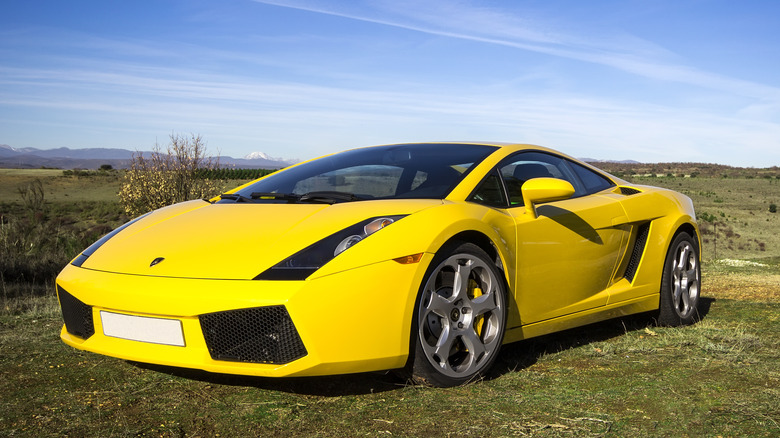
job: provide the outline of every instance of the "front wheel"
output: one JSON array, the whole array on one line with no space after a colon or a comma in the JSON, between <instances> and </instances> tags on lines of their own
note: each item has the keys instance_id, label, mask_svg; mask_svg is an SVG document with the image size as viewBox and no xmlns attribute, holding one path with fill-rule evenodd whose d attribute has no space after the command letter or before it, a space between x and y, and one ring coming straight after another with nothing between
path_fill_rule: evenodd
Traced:
<instances>
[{"instance_id":1,"label":"front wheel","mask_svg":"<svg viewBox=\"0 0 780 438\"><path fill-rule=\"evenodd\" d=\"M698 242L687 233L681 232L674 239L668 251L664 267L661 286L658 316L658 324L669 326L677 326L691 324L698 318L698 305L700 289L700 261L698 253Z\"/></svg>"},{"instance_id":2,"label":"front wheel","mask_svg":"<svg viewBox=\"0 0 780 438\"><path fill-rule=\"evenodd\" d=\"M415 342L412 365L412 377L415 382L442 387L455 386L480 378L495 361L502 343L506 325L507 311L506 287L500 272L487 254L476 245L465 243L450 250L444 249L434 259L419 293L414 326Z\"/></svg>"}]
</instances>

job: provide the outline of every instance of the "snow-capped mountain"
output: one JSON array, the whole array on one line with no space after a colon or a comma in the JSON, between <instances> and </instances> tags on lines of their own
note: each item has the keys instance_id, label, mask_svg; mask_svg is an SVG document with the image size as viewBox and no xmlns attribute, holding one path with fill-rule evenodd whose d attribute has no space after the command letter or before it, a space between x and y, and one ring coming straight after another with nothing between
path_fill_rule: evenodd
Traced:
<instances>
[{"instance_id":1,"label":"snow-capped mountain","mask_svg":"<svg viewBox=\"0 0 780 438\"><path fill-rule=\"evenodd\" d=\"M257 151L258 152L253 152L248 154L243 157L243 159L249 160L260 159L276 161L283 161L283 159L279 158L272 157L263 152Z\"/></svg>"}]
</instances>

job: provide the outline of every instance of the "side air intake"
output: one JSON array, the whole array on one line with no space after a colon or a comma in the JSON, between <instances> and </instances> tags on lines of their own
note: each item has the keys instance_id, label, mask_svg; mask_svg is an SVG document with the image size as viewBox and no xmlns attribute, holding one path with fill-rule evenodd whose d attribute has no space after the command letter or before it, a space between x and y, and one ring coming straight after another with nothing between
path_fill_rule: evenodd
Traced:
<instances>
[{"instance_id":1,"label":"side air intake","mask_svg":"<svg viewBox=\"0 0 780 438\"><path fill-rule=\"evenodd\" d=\"M619 187L621 194L622 194L627 196L636 194L641 193L641 191L635 188L623 186Z\"/></svg>"},{"instance_id":2,"label":"side air intake","mask_svg":"<svg viewBox=\"0 0 780 438\"><path fill-rule=\"evenodd\" d=\"M649 234L650 222L638 226L637 234L632 252L624 276L629 282L633 281L635 275L647 242L648 234Z\"/></svg>"}]
</instances>

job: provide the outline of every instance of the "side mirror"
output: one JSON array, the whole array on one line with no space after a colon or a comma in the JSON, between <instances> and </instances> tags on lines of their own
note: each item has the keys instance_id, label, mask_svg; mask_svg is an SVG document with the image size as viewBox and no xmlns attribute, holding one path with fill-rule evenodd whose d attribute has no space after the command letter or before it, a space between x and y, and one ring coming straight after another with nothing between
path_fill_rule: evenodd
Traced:
<instances>
[{"instance_id":1,"label":"side mirror","mask_svg":"<svg viewBox=\"0 0 780 438\"><path fill-rule=\"evenodd\" d=\"M533 219L537 218L537 214L535 204L559 200L568 199L573 195L575 191L572 185L567 181L554 178L534 178L525 182L522 186L521 190L526 211Z\"/></svg>"}]
</instances>

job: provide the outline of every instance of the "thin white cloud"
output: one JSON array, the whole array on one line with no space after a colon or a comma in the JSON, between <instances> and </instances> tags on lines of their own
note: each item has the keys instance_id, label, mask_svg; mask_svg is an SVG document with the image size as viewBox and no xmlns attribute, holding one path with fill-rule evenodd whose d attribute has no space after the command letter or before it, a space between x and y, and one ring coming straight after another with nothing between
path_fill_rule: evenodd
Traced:
<instances>
[{"instance_id":1,"label":"thin white cloud","mask_svg":"<svg viewBox=\"0 0 780 438\"><path fill-rule=\"evenodd\" d=\"M393 0L365 2L361 1L336 3L313 0L253 0L260 3L336 16L431 34L504 46L603 65L648 78L719 90L736 95L780 103L780 88L732 78L709 72L681 63L673 53L647 41L628 35L607 35L597 38L558 31L537 16L525 20L508 9L492 9L477 6L471 2L440 0L415 1Z\"/></svg>"},{"instance_id":2,"label":"thin white cloud","mask_svg":"<svg viewBox=\"0 0 780 438\"><path fill-rule=\"evenodd\" d=\"M171 129L200 132L217 143L239 138L247 142L263 140L278 146L265 152L280 155L297 146L299 158L305 158L336 149L378 142L455 139L518 140L558 147L575 156L652 161L711 161L715 151L720 160L745 165L760 165L760 160L778 156L774 150L780 127L775 124L654 105L616 102L608 99L540 92L516 98L496 90L487 95L484 90L456 94L419 90L403 92L320 86L290 82L271 83L230 76L187 72L168 68L138 69L127 74L73 70L5 69L0 70L0 85L12 80L21 91L1 95L0 104L5 107L28 108L77 114L90 121L113 120L107 130L167 132ZM736 146L747 142L758 156L747 156ZM105 90L101 94L87 98L96 88ZM60 127L62 122L58 121L45 122ZM345 137L355 143L343 145ZM312 131L317 133L316 142L311 139ZM36 89L45 91L40 94L29 92ZM310 147L305 153L301 145Z\"/></svg>"}]
</instances>

